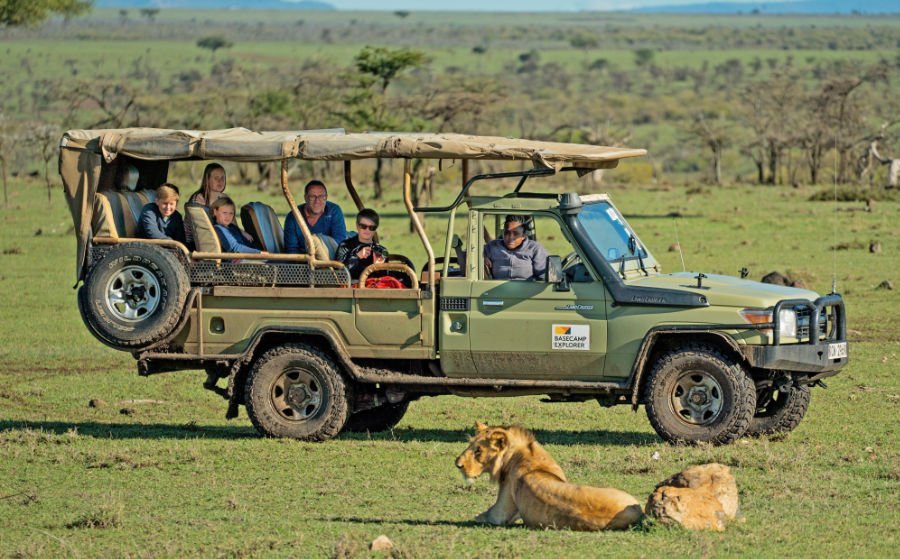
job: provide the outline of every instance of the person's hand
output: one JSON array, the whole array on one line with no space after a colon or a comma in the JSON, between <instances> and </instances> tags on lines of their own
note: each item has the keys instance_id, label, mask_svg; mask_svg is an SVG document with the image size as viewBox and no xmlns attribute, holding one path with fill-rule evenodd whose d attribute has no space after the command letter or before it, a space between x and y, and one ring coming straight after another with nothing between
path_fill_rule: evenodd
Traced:
<instances>
[{"instance_id":1,"label":"person's hand","mask_svg":"<svg viewBox=\"0 0 900 559\"><path fill-rule=\"evenodd\" d=\"M268 255L271 254L267 251L260 251L260 254L264 255Z\"/></svg>"},{"instance_id":2,"label":"person's hand","mask_svg":"<svg viewBox=\"0 0 900 559\"><path fill-rule=\"evenodd\" d=\"M254 240L252 236L253 235L251 235L245 231L242 231L242 233L245 239L249 241L253 241Z\"/></svg>"},{"instance_id":3,"label":"person's hand","mask_svg":"<svg viewBox=\"0 0 900 559\"><path fill-rule=\"evenodd\" d=\"M492 269L492 263L490 259L489 258L485 258L484 261L486 266L489 270Z\"/></svg>"},{"instance_id":4,"label":"person's hand","mask_svg":"<svg viewBox=\"0 0 900 559\"><path fill-rule=\"evenodd\" d=\"M374 258L373 259L373 263L382 263L386 260L384 256L380 254L375 254Z\"/></svg>"},{"instance_id":5,"label":"person's hand","mask_svg":"<svg viewBox=\"0 0 900 559\"><path fill-rule=\"evenodd\" d=\"M360 259L362 260L366 259L372 254L372 250L371 247L364 247L359 250L357 254Z\"/></svg>"}]
</instances>

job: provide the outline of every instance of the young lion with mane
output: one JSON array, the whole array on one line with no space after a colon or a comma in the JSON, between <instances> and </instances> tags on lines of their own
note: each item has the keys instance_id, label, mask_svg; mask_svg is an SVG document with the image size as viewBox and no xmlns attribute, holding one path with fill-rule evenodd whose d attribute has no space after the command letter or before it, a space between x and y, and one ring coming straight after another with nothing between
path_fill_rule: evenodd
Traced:
<instances>
[{"instance_id":1,"label":"young lion with mane","mask_svg":"<svg viewBox=\"0 0 900 559\"><path fill-rule=\"evenodd\" d=\"M499 494L495 504L476 517L476 521L497 525L508 525L520 518L530 527L567 529L584 531L625 529L642 519L642 507L634 497L618 489L581 486L568 483L562 469L528 430L516 426L490 427L476 421L476 434L455 463L467 482L471 483L484 472L488 472L492 480L499 483Z\"/></svg>"}]
</instances>

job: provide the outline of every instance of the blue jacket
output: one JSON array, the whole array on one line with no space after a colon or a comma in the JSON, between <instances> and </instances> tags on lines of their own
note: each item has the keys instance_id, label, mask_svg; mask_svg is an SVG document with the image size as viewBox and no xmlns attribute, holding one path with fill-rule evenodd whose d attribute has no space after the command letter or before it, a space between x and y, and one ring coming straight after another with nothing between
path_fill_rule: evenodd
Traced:
<instances>
[{"instance_id":1,"label":"blue jacket","mask_svg":"<svg viewBox=\"0 0 900 559\"><path fill-rule=\"evenodd\" d=\"M247 244L247 242L238 226L233 223L226 227L217 223L214 226L222 247L223 252L244 253L260 253L261 251Z\"/></svg>"},{"instance_id":2,"label":"blue jacket","mask_svg":"<svg viewBox=\"0 0 900 559\"><path fill-rule=\"evenodd\" d=\"M167 220L163 218L156 203L148 203L142 209L138 226L138 233L140 237L151 239L169 239L186 243L184 224L180 213L176 210Z\"/></svg>"},{"instance_id":3,"label":"blue jacket","mask_svg":"<svg viewBox=\"0 0 900 559\"><path fill-rule=\"evenodd\" d=\"M343 212L337 204L327 201L323 215L317 221L315 225L309 227L312 234L323 234L331 237L339 244L348 237ZM292 212L286 216L284 231L284 252L289 253L306 253L306 244L299 226ZM301 214L306 220L304 211L306 204L302 204L298 207Z\"/></svg>"}]
</instances>

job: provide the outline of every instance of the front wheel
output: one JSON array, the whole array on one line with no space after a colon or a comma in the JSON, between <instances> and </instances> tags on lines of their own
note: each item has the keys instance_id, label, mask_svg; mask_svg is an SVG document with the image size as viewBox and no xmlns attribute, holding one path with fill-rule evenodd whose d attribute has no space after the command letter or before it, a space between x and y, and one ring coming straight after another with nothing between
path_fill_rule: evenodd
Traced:
<instances>
[{"instance_id":1,"label":"front wheel","mask_svg":"<svg viewBox=\"0 0 900 559\"><path fill-rule=\"evenodd\" d=\"M761 390L757 394L757 408L746 434L752 436L759 436L790 432L800 424L809 406L811 395L809 385L795 385L782 390L773 387Z\"/></svg>"},{"instance_id":2,"label":"front wheel","mask_svg":"<svg viewBox=\"0 0 900 559\"><path fill-rule=\"evenodd\" d=\"M740 363L711 346L697 344L669 351L658 360L648 376L645 393L646 411L652 426L663 439L676 444L708 442L714 444L728 444L740 437L747 431L755 410L756 398L755 386Z\"/></svg>"},{"instance_id":3,"label":"front wheel","mask_svg":"<svg viewBox=\"0 0 900 559\"><path fill-rule=\"evenodd\" d=\"M245 403L249 417L259 432L267 436L293 438L306 441L323 441L334 437L340 432L347 420L349 407L346 384L333 360L327 355L313 346L299 344L288 344L271 349L258 358L250 371L245 388Z\"/></svg>"}]
</instances>

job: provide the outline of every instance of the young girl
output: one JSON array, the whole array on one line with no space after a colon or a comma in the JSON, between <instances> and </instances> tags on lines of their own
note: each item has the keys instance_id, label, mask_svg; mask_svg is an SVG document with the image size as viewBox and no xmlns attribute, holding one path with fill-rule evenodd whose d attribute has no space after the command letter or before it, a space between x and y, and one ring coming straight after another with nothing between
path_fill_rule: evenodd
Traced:
<instances>
[{"instance_id":1,"label":"young girl","mask_svg":"<svg viewBox=\"0 0 900 559\"><path fill-rule=\"evenodd\" d=\"M226 174L222 165L218 163L210 163L205 167L199 188L188 199L187 203L203 205L209 208L216 199L224 195L224 191L226 186Z\"/></svg>"},{"instance_id":2,"label":"young girl","mask_svg":"<svg viewBox=\"0 0 900 559\"><path fill-rule=\"evenodd\" d=\"M222 247L223 252L236 253L266 253L249 245L245 239L245 233L234 223L235 211L235 204L229 197L224 195L219 197L213 202L211 207L214 220L214 225Z\"/></svg>"}]
</instances>

